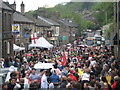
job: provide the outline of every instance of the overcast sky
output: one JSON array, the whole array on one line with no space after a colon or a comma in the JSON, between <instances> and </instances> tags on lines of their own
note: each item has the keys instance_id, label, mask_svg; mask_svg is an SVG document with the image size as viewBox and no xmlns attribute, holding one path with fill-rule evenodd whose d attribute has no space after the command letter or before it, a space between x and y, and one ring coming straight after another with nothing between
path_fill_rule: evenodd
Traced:
<instances>
[{"instance_id":1,"label":"overcast sky","mask_svg":"<svg viewBox=\"0 0 120 90\"><path fill-rule=\"evenodd\" d=\"M29 11L30 10L35 10L39 8L37 7L42 7L46 5L50 6L48 7L53 7L57 4L64 2L70 2L70 0L4 0L2 1L7 1L11 4L15 1L16 1L17 8L16 6L18 12L19 10L20 12L20 5L22 1L23 1L23 2L25 5L25 12Z\"/></svg>"}]
</instances>

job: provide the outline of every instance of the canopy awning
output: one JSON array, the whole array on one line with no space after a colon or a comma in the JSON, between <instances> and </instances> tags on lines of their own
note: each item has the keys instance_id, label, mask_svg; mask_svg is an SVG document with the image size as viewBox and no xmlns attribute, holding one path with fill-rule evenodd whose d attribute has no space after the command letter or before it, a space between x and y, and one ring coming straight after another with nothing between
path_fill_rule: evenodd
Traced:
<instances>
[{"instance_id":1,"label":"canopy awning","mask_svg":"<svg viewBox=\"0 0 120 90\"><path fill-rule=\"evenodd\" d=\"M30 43L29 48L33 47L37 47L48 48L52 48L54 46L48 42L44 37L40 37L36 42L36 44L31 44Z\"/></svg>"},{"instance_id":2,"label":"canopy awning","mask_svg":"<svg viewBox=\"0 0 120 90\"><path fill-rule=\"evenodd\" d=\"M13 44L13 50L16 51L21 51L26 49L24 47L20 47L15 44Z\"/></svg>"}]
</instances>

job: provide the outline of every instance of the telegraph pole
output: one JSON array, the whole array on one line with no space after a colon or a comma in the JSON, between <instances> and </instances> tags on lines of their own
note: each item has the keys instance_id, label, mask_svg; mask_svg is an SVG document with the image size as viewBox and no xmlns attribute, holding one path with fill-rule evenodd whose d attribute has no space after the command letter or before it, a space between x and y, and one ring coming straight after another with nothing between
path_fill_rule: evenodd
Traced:
<instances>
[{"instance_id":1,"label":"telegraph pole","mask_svg":"<svg viewBox=\"0 0 120 90\"><path fill-rule=\"evenodd\" d=\"M2 0L0 0L0 58L2 58Z\"/></svg>"},{"instance_id":2,"label":"telegraph pole","mask_svg":"<svg viewBox=\"0 0 120 90\"><path fill-rule=\"evenodd\" d=\"M120 49L119 42L119 0L117 0L117 54L118 62L120 58L119 53Z\"/></svg>"}]
</instances>

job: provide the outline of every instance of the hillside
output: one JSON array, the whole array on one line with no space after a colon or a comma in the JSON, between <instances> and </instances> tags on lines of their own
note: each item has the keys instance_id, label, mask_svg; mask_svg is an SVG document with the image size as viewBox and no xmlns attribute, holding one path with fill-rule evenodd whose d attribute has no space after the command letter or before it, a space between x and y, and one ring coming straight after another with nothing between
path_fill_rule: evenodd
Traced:
<instances>
[{"instance_id":1,"label":"hillside","mask_svg":"<svg viewBox=\"0 0 120 90\"><path fill-rule=\"evenodd\" d=\"M64 3L56 5L54 8L45 8L43 7L38 9L38 11L41 10L45 11L47 15L48 19L49 18L56 12L58 12L60 14L60 18L69 18L74 20L79 26L79 28L80 32L81 32L87 29L87 28L95 30L100 28L102 26L108 23L112 23L113 22L114 12L113 3L111 2L93 2L95 3L91 2L70 2L68 3ZM25 14L34 14L37 12L35 11L30 11Z\"/></svg>"}]
</instances>

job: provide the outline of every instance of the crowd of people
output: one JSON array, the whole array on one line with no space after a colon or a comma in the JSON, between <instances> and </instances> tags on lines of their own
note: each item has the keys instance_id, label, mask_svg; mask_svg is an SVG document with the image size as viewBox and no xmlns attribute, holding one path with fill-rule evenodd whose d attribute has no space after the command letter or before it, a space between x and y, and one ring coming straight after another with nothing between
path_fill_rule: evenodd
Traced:
<instances>
[{"instance_id":1,"label":"crowd of people","mask_svg":"<svg viewBox=\"0 0 120 90\"><path fill-rule=\"evenodd\" d=\"M34 49L22 52L23 53L18 53L13 58L12 56L1 60L2 66L0 67L5 68L10 67L14 68L9 72L9 78L7 77L4 84L2 86L3 90L12 90L16 89L21 90L26 89L33 90L37 89L44 90L44 89L49 90L53 89L55 90L60 89L67 90L120 90L120 61L119 61L115 58L113 53L109 47L105 46L91 46L93 47L88 46L72 45L72 44L69 46L56 47L49 49L51 50L43 49ZM38 62L45 63L53 63L53 68L45 69L40 69L39 72L34 67L35 64L40 63Z\"/></svg>"}]
</instances>

